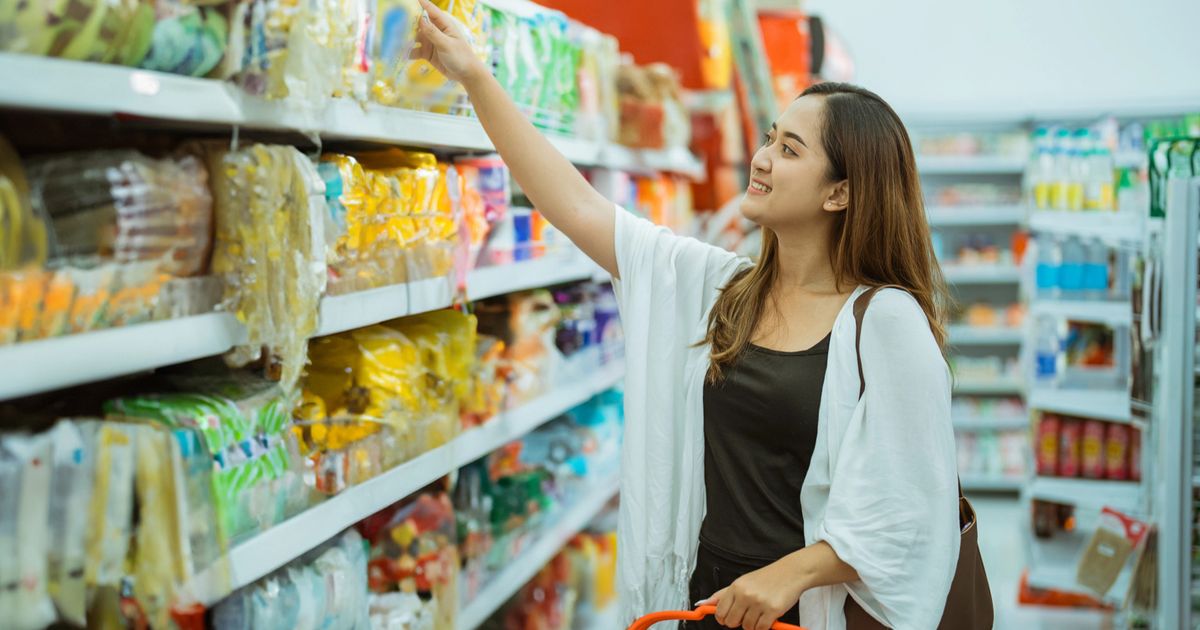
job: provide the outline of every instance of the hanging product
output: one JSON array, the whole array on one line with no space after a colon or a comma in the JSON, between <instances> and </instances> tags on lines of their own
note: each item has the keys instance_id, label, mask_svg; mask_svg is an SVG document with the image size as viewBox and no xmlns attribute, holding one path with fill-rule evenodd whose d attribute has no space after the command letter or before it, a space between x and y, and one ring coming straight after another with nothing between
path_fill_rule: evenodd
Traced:
<instances>
[{"instance_id":1,"label":"hanging product","mask_svg":"<svg viewBox=\"0 0 1200 630\"><path fill-rule=\"evenodd\" d=\"M224 281L224 308L235 315L247 328L247 343L233 350L226 358L232 366L244 366L261 358L264 347L269 353L268 373L289 389L297 382L304 364L308 338L316 332L319 299L325 285L323 228L326 209L320 177L311 161L291 146L257 145L233 151L210 144L205 155L214 178L212 184L216 210L215 244L212 259L212 272Z\"/></svg>"}]
</instances>

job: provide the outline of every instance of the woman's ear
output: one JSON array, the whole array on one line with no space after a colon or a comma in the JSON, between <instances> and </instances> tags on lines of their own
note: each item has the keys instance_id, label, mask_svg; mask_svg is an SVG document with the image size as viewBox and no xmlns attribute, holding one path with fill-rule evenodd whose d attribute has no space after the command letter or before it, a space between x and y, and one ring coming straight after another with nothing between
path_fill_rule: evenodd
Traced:
<instances>
[{"instance_id":1,"label":"woman's ear","mask_svg":"<svg viewBox=\"0 0 1200 630\"><path fill-rule=\"evenodd\" d=\"M823 204L822 209L829 212L838 212L843 211L848 207L849 201L849 184L848 180L842 180L835 184L830 193Z\"/></svg>"}]
</instances>

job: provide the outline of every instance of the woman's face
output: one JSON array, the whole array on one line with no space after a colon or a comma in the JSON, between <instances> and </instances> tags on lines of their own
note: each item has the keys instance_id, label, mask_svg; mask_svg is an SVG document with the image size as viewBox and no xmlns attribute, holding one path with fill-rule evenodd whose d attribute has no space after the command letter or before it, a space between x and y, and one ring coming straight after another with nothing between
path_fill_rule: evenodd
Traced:
<instances>
[{"instance_id":1,"label":"woman's face","mask_svg":"<svg viewBox=\"0 0 1200 630\"><path fill-rule=\"evenodd\" d=\"M751 161L751 180L740 208L745 217L759 225L779 232L794 227L808 225L845 208L848 198L845 182L828 181L829 164L821 139L824 96L806 96L795 100L777 120Z\"/></svg>"}]
</instances>

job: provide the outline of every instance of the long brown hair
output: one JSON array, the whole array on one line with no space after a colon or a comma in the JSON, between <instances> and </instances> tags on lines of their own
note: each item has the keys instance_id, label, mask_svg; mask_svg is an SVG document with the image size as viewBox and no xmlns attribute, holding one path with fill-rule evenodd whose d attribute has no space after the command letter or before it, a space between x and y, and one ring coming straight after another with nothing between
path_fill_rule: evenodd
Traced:
<instances>
[{"instance_id":1,"label":"long brown hair","mask_svg":"<svg viewBox=\"0 0 1200 630\"><path fill-rule=\"evenodd\" d=\"M832 229L831 265L839 292L846 285L896 285L908 291L923 309L938 345L944 350L946 335L943 318L948 299L945 282L934 253L911 141L897 113L878 95L854 85L832 82L813 85L799 96L825 96L821 141L829 162L829 181L849 180L850 201L846 209L838 214ZM733 363L751 341L756 325L764 314L779 271L778 239L772 230L763 227L761 253L757 264L737 274L722 290L710 314L707 335L703 342L710 345L709 381L720 380L723 368Z\"/></svg>"}]
</instances>

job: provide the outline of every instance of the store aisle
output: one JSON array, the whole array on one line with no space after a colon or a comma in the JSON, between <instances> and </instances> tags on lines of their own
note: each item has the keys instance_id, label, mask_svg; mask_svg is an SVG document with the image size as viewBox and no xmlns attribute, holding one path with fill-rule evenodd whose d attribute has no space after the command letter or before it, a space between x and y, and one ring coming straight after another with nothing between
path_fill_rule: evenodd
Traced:
<instances>
[{"instance_id":1,"label":"store aisle","mask_svg":"<svg viewBox=\"0 0 1200 630\"><path fill-rule=\"evenodd\" d=\"M1017 605L1018 583L1025 564L1025 555L1021 540L1026 524L1021 502L1013 497L984 495L971 498L980 522L980 547L991 584L996 612L996 630L1104 630L1114 627L1109 615L1103 613Z\"/></svg>"}]
</instances>

